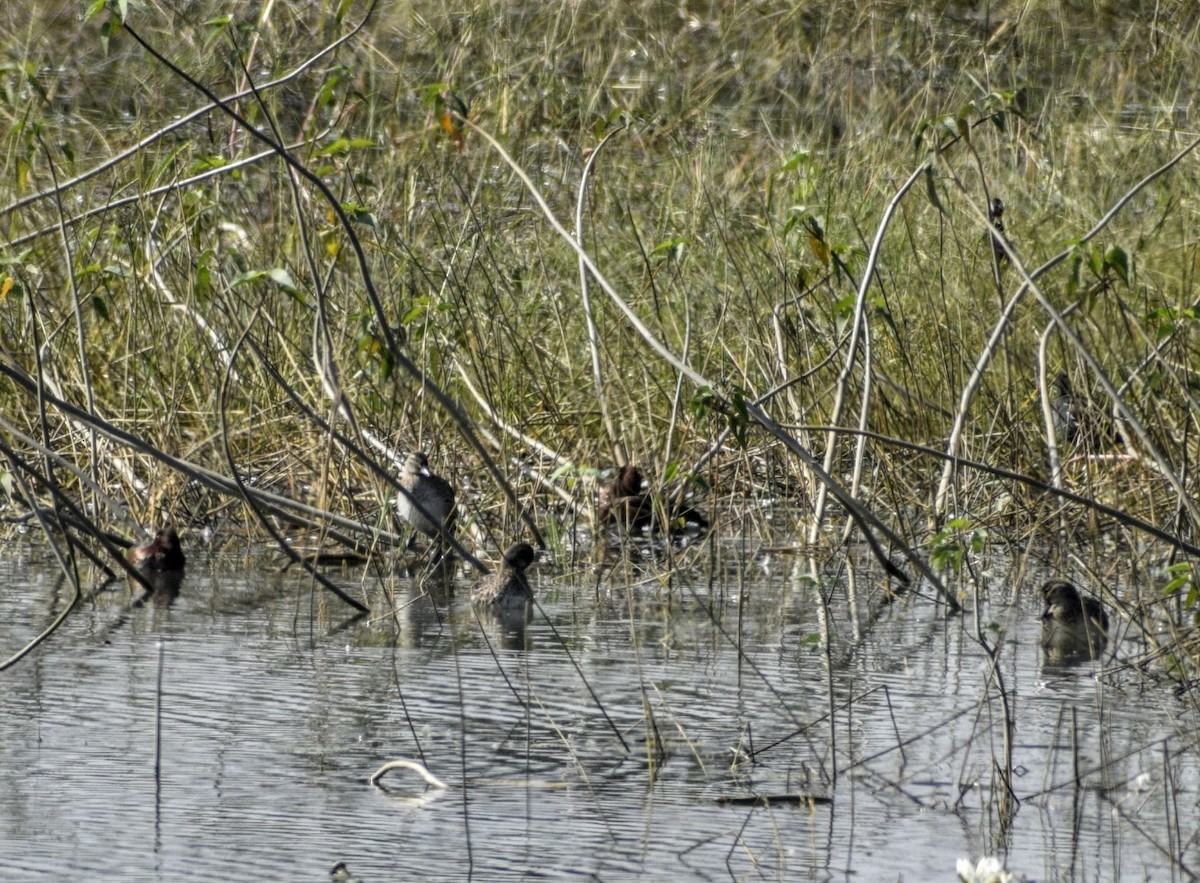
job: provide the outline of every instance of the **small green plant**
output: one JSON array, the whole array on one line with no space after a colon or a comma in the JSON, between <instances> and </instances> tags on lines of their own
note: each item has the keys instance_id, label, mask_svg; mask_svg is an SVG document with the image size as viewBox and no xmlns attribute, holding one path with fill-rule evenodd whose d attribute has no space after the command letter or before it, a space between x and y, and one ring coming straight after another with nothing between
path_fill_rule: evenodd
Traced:
<instances>
[{"instance_id":1,"label":"small green plant","mask_svg":"<svg viewBox=\"0 0 1200 883\"><path fill-rule=\"evenodd\" d=\"M1164 597L1181 596L1184 608L1192 617L1194 623L1200 624L1200 584L1197 580L1195 565L1190 562L1179 562L1168 568L1169 580L1163 591Z\"/></svg>"},{"instance_id":2,"label":"small green plant","mask_svg":"<svg viewBox=\"0 0 1200 883\"><path fill-rule=\"evenodd\" d=\"M704 387L696 391L691 402L691 411L694 418L699 424L711 418L716 414L722 415L738 446L744 448L746 444L750 421L745 390L734 386L726 399L719 396L710 387Z\"/></svg>"},{"instance_id":3,"label":"small green plant","mask_svg":"<svg viewBox=\"0 0 1200 883\"><path fill-rule=\"evenodd\" d=\"M937 145L937 149L943 149L947 144L962 140L970 141L972 128L989 122L1002 131L1006 128L1008 115L1012 112L1013 103L1017 93L1011 90L993 92L981 98L967 102L958 108L957 112L938 115L922 121L916 128L913 141L915 149L919 152L928 148L926 136L948 135L951 141Z\"/></svg>"},{"instance_id":4,"label":"small green plant","mask_svg":"<svg viewBox=\"0 0 1200 883\"><path fill-rule=\"evenodd\" d=\"M1067 288L1068 294L1074 296L1078 294L1090 300L1103 291L1110 290L1118 279L1128 287L1130 280L1130 260L1127 251L1116 244L1105 248L1088 244L1077 244L1073 246Z\"/></svg>"},{"instance_id":5,"label":"small green plant","mask_svg":"<svg viewBox=\"0 0 1200 883\"><path fill-rule=\"evenodd\" d=\"M986 529L973 529L970 520L964 517L951 519L935 536L931 553L931 563L938 572L960 574L967 558L967 553L980 554L986 546L987 534Z\"/></svg>"}]
</instances>

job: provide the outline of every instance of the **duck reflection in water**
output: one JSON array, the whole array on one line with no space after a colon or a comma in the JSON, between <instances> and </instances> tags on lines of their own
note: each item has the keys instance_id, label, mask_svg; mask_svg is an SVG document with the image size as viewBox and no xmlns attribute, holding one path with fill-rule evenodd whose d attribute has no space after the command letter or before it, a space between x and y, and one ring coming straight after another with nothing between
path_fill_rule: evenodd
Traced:
<instances>
[{"instance_id":1,"label":"duck reflection in water","mask_svg":"<svg viewBox=\"0 0 1200 883\"><path fill-rule=\"evenodd\" d=\"M531 544L520 542L510 546L505 552L498 569L479 580L471 594L472 603L482 609L488 610L506 620L528 621L532 617L533 593L525 570L533 563L536 553Z\"/></svg>"},{"instance_id":2,"label":"duck reflection in water","mask_svg":"<svg viewBox=\"0 0 1200 883\"><path fill-rule=\"evenodd\" d=\"M1042 645L1048 661L1053 664L1062 664L1099 658L1105 649L1109 622L1103 606L1095 599L1082 597L1076 587L1067 580L1053 579L1046 582L1042 589L1045 605L1042 617Z\"/></svg>"}]
</instances>

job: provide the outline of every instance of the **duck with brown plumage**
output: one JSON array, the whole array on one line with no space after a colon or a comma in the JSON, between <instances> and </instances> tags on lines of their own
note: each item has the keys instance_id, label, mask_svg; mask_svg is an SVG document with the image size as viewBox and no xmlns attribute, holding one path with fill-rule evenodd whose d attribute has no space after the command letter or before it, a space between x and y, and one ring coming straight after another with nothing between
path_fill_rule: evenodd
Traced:
<instances>
[{"instance_id":1,"label":"duck with brown plumage","mask_svg":"<svg viewBox=\"0 0 1200 883\"><path fill-rule=\"evenodd\" d=\"M671 496L659 496L643 488L645 481L641 471L636 465L626 464L619 468L613 481L601 488L599 498L598 522L601 527L613 527L632 535L646 532L676 534L688 532L701 533L707 530L710 524L708 518L695 508Z\"/></svg>"},{"instance_id":2,"label":"duck with brown plumage","mask_svg":"<svg viewBox=\"0 0 1200 883\"><path fill-rule=\"evenodd\" d=\"M471 594L472 603L506 620L516 619L526 623L531 618L533 611L533 592L526 570L535 560L536 552L528 542L518 542L507 548L497 569L481 578L474 587Z\"/></svg>"},{"instance_id":3,"label":"duck with brown plumage","mask_svg":"<svg viewBox=\"0 0 1200 883\"><path fill-rule=\"evenodd\" d=\"M1109 624L1108 616L1100 602L1093 598L1082 596L1074 584L1064 579L1050 579L1042 588L1044 607L1042 617L1042 645L1048 661L1054 664L1068 664L1072 662L1096 659L1102 655L1107 644Z\"/></svg>"}]
</instances>

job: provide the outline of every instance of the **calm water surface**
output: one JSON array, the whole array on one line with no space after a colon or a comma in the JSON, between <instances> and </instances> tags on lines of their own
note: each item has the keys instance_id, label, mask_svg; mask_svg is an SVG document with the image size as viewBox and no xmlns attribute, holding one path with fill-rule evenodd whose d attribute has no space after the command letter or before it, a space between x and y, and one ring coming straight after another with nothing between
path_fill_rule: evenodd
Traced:
<instances>
[{"instance_id":1,"label":"calm water surface","mask_svg":"<svg viewBox=\"0 0 1200 883\"><path fill-rule=\"evenodd\" d=\"M655 569L619 568L597 589L597 574L539 565L535 581L543 614L523 633L471 614L465 578L430 601L409 578L344 572L338 582L379 599L373 620L348 620L339 602L311 592L302 576L228 568L195 556L175 601L130 608L128 589L112 590L79 607L49 643L0 678L0 880L324 880L338 859L364 880L477 878L954 880L956 859L1001 854L1010 870L1036 880L1187 879L1167 855L1200 869L1198 780L1189 713L1168 690L1126 673L1095 679L1089 666L1057 671L1042 665L1033 592L1013 608L993 602L981 619L1005 629L1000 667L1016 723L1013 751L1018 810L1006 826L999 815L992 770L1004 751L999 702L969 617L946 618L928 598L915 599L874 619L849 613L844 585L834 586L832 659L819 652L820 611L803 559L692 572L668 585ZM11 654L50 621L66 594L44 552L26 546L0 562L0 653ZM375 788L366 780L384 761L419 758L451 787L427 790L413 773L392 772ZM757 794L829 796L831 803L752 805L720 801ZM157 683L161 673L161 770L155 769ZM396 593L398 613L384 616L384 588ZM859 576L860 591L878 590L878 581ZM831 689L837 709L832 730L827 723ZM1077 757L1083 785L1072 785Z\"/></svg>"}]
</instances>

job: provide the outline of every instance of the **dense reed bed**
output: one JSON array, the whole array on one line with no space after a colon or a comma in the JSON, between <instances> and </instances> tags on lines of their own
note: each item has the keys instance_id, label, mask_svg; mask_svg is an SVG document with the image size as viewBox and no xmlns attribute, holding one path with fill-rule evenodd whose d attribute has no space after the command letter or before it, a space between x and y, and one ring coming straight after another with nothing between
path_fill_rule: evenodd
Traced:
<instances>
[{"instance_id":1,"label":"dense reed bed","mask_svg":"<svg viewBox=\"0 0 1200 883\"><path fill-rule=\"evenodd\" d=\"M701 493L711 508L782 541L840 554L827 525L848 518L901 580L922 577L954 608L974 555L990 544L1064 567L1073 551L1096 573L1145 568L1150 601L1174 591L1177 626L1190 621L1196 536L1196 163L1189 102L1200 18L1191 3L836 3L715 6L653 4L262 4L241 10L40 3L2 12L10 38L0 97L7 147L0 165L4 260L0 322L0 389L8 518L76 531L104 559L105 533L171 521L187 531L301 524L369 554L395 538L391 504L401 452L422 448L462 492L467 550L524 538L568 548L592 516L598 477L630 460L660 483ZM807 514L781 535L753 500L783 501ZM1095 557L1117 547L1120 565Z\"/></svg>"}]
</instances>

